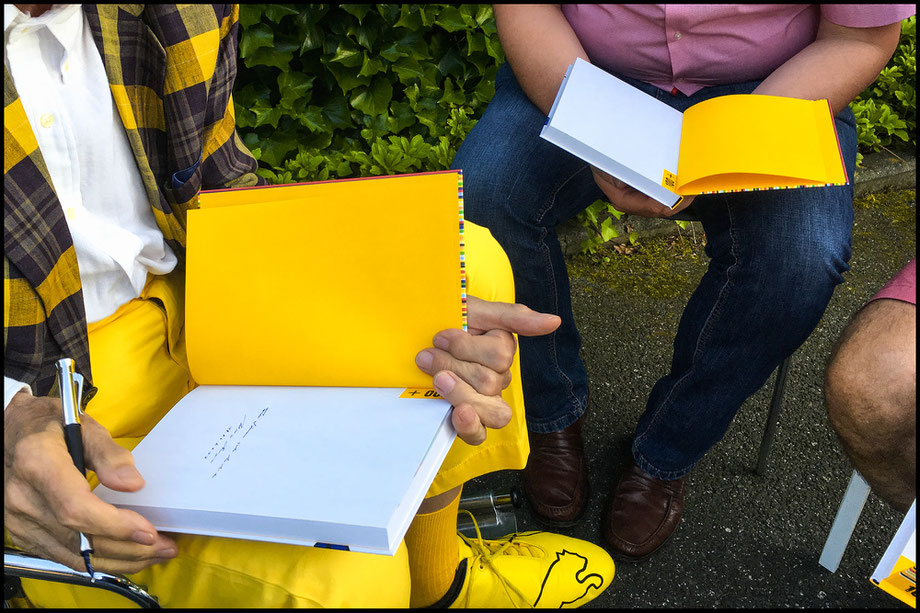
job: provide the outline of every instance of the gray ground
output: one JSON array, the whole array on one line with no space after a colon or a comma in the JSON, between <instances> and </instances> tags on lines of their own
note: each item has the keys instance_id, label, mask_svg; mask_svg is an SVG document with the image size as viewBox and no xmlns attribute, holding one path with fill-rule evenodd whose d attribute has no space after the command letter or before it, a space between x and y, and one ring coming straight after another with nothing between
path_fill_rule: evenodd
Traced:
<instances>
[{"instance_id":1,"label":"gray ground","mask_svg":"<svg viewBox=\"0 0 920 613\"><path fill-rule=\"evenodd\" d=\"M823 369L833 343L852 314L916 253L915 191L899 191L857 203L851 271L836 292L819 326L794 356L786 388L783 409L765 477L754 474L774 379L744 404L723 440L713 448L691 473L682 523L668 544L644 563L619 563L613 585L588 607L769 607L876 608L907 607L869 582L869 577L903 517L871 494L836 574L818 565L818 558L852 470L826 418L822 388ZM618 476L649 390L670 362L671 344L681 310L707 263L696 226L696 243L686 230L680 238L644 238L639 249L628 255L611 252L569 258L575 312L584 340L582 354L589 372L593 410L585 428L593 495L584 520L576 527L554 531L600 543L599 522L603 505ZM506 490L520 482L517 471L503 471L469 482L463 495ZM541 529L526 505L517 511L519 529Z\"/></svg>"}]
</instances>

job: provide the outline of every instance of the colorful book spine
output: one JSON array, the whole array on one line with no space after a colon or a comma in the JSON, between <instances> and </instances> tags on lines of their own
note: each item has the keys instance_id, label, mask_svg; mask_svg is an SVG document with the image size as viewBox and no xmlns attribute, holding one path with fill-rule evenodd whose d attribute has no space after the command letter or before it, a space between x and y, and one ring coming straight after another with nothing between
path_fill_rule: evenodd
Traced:
<instances>
[{"instance_id":1,"label":"colorful book spine","mask_svg":"<svg viewBox=\"0 0 920 613\"><path fill-rule=\"evenodd\" d=\"M458 199L459 221L460 255L460 275L461 297L462 327L463 331L468 331L468 318L467 295L465 260L464 218L463 178L462 170L458 170Z\"/></svg>"}]
</instances>

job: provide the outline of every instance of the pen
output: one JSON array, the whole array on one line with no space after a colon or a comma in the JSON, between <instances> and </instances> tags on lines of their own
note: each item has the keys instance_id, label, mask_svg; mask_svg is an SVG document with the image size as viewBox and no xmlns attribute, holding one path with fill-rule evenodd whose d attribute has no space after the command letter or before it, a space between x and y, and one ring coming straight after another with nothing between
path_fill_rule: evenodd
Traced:
<instances>
[{"instance_id":1,"label":"pen","mask_svg":"<svg viewBox=\"0 0 920 613\"><path fill-rule=\"evenodd\" d=\"M85 476L85 468L83 451L81 427L79 419L79 409L82 396L83 376L75 372L73 360L69 358L63 358L56 363L58 384L60 393L64 423L64 435L67 447L75 466ZM90 560L90 555L94 551L88 538L80 531L79 536L79 544L80 552L84 560L87 572L93 580L94 573Z\"/></svg>"}]
</instances>

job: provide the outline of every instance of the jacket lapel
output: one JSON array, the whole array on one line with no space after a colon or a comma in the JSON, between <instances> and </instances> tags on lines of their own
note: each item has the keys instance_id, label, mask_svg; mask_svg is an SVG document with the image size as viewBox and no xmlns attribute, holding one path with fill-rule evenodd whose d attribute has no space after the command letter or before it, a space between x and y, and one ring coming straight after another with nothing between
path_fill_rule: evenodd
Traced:
<instances>
[{"instance_id":1,"label":"jacket lapel","mask_svg":"<svg viewBox=\"0 0 920 613\"><path fill-rule=\"evenodd\" d=\"M85 318L78 265L72 239L59 199L54 191L50 176L9 71L5 67L4 82L4 244L5 256L24 277L40 298L50 332L63 352L75 357L86 355ZM88 372L88 363L78 364L87 368L82 372Z\"/></svg>"},{"instance_id":2,"label":"jacket lapel","mask_svg":"<svg viewBox=\"0 0 920 613\"><path fill-rule=\"evenodd\" d=\"M142 18L144 5L84 4L84 13L103 62L117 110L123 124L157 222L161 229L168 227L160 191L164 178L164 168L157 152L165 151L165 127L163 101L166 65L164 49Z\"/></svg>"}]
</instances>

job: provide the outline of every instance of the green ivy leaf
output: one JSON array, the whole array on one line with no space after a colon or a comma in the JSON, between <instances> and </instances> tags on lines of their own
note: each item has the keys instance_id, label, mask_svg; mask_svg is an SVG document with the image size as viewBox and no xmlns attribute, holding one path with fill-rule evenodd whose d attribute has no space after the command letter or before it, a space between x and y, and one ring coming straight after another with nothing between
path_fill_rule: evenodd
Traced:
<instances>
[{"instance_id":1,"label":"green ivy leaf","mask_svg":"<svg viewBox=\"0 0 920 613\"><path fill-rule=\"evenodd\" d=\"M354 94L351 98L350 102L353 107L368 115L379 115L385 113L392 98L393 90L392 86L386 78L375 78L369 87L362 86L356 89Z\"/></svg>"},{"instance_id":2,"label":"green ivy leaf","mask_svg":"<svg viewBox=\"0 0 920 613\"><path fill-rule=\"evenodd\" d=\"M287 69L292 59L293 54L289 52L280 52L273 48L260 48L244 60L246 67L250 68L254 66L268 66L275 67L283 71Z\"/></svg>"},{"instance_id":3,"label":"green ivy leaf","mask_svg":"<svg viewBox=\"0 0 920 613\"><path fill-rule=\"evenodd\" d=\"M464 74L465 68L464 63L459 54L455 48L449 48L444 54L437 65L438 69L442 75L451 75L457 78L462 78Z\"/></svg>"},{"instance_id":4,"label":"green ivy leaf","mask_svg":"<svg viewBox=\"0 0 920 613\"><path fill-rule=\"evenodd\" d=\"M323 47L324 37L322 31L314 24L307 23L298 31L303 42L300 47L300 54L303 55L308 52L315 49L320 49Z\"/></svg>"},{"instance_id":5,"label":"green ivy leaf","mask_svg":"<svg viewBox=\"0 0 920 613\"><path fill-rule=\"evenodd\" d=\"M413 5L403 4L400 7L400 17L393 27L402 27L407 28L411 31L416 31L420 29L422 25L422 19L420 13L411 6Z\"/></svg>"},{"instance_id":6,"label":"green ivy leaf","mask_svg":"<svg viewBox=\"0 0 920 613\"><path fill-rule=\"evenodd\" d=\"M493 20L493 10L491 5L486 4L484 5L480 5L478 10L476 14L475 20L478 25L483 26L485 23Z\"/></svg>"},{"instance_id":7,"label":"green ivy leaf","mask_svg":"<svg viewBox=\"0 0 920 613\"><path fill-rule=\"evenodd\" d=\"M365 52L364 55L364 60L361 69L358 74L360 76L372 76L380 72L384 72L386 70L386 66L382 60L376 57L370 56Z\"/></svg>"},{"instance_id":8,"label":"green ivy leaf","mask_svg":"<svg viewBox=\"0 0 920 613\"><path fill-rule=\"evenodd\" d=\"M337 64L331 63L326 64L326 68L333 76L342 91L347 93L360 86L367 86L371 84L371 77L357 75L346 67Z\"/></svg>"},{"instance_id":9,"label":"green ivy leaf","mask_svg":"<svg viewBox=\"0 0 920 613\"><path fill-rule=\"evenodd\" d=\"M327 131L327 124L325 119L323 116L323 109L317 106L311 105L303 112L298 115L300 122L312 132L316 132Z\"/></svg>"},{"instance_id":10,"label":"green ivy leaf","mask_svg":"<svg viewBox=\"0 0 920 613\"><path fill-rule=\"evenodd\" d=\"M250 4L244 3L240 5L239 24L244 31L254 25L260 22L262 13L265 5L259 4Z\"/></svg>"},{"instance_id":11,"label":"green ivy leaf","mask_svg":"<svg viewBox=\"0 0 920 613\"><path fill-rule=\"evenodd\" d=\"M393 42L378 53L383 58L391 62L394 62L409 54L400 50L397 43Z\"/></svg>"},{"instance_id":12,"label":"green ivy leaf","mask_svg":"<svg viewBox=\"0 0 920 613\"><path fill-rule=\"evenodd\" d=\"M346 67L352 68L360 66L363 62L363 54L360 49L356 46L348 39L345 38L340 41L335 54L329 61L338 63Z\"/></svg>"},{"instance_id":13,"label":"green ivy leaf","mask_svg":"<svg viewBox=\"0 0 920 613\"><path fill-rule=\"evenodd\" d=\"M275 167L280 167L286 155L291 151L296 149L297 143L296 137L292 135L279 132L275 132L261 142L261 160L270 166Z\"/></svg>"},{"instance_id":14,"label":"green ivy leaf","mask_svg":"<svg viewBox=\"0 0 920 613\"><path fill-rule=\"evenodd\" d=\"M276 128L282 113L281 107L272 105L266 101L258 100L249 110L255 115L254 127L258 127L264 125L270 125Z\"/></svg>"},{"instance_id":15,"label":"green ivy leaf","mask_svg":"<svg viewBox=\"0 0 920 613\"><path fill-rule=\"evenodd\" d=\"M417 60L430 60L429 55L429 48L427 44L420 33L413 30L405 32L396 42L397 48L411 57Z\"/></svg>"},{"instance_id":16,"label":"green ivy leaf","mask_svg":"<svg viewBox=\"0 0 920 613\"><path fill-rule=\"evenodd\" d=\"M464 20L460 10L456 6L446 5L440 12L437 17L435 24L450 32L466 29L468 26Z\"/></svg>"},{"instance_id":17,"label":"green ivy leaf","mask_svg":"<svg viewBox=\"0 0 920 613\"><path fill-rule=\"evenodd\" d=\"M244 30L240 38L239 49L241 58L246 58L250 56L258 49L273 46L274 36L272 29L267 24L258 23L252 27Z\"/></svg>"},{"instance_id":18,"label":"green ivy leaf","mask_svg":"<svg viewBox=\"0 0 920 613\"><path fill-rule=\"evenodd\" d=\"M279 90L282 96L281 101L281 105L290 108L294 101L308 96L316 75L307 75L301 72L289 71L279 73L277 81Z\"/></svg>"},{"instance_id":19,"label":"green ivy leaf","mask_svg":"<svg viewBox=\"0 0 920 613\"><path fill-rule=\"evenodd\" d=\"M329 123L329 127L336 129L345 129L353 126L353 122L351 121L350 110L348 103L345 97L340 95L330 100L323 108L323 116Z\"/></svg>"},{"instance_id":20,"label":"green ivy leaf","mask_svg":"<svg viewBox=\"0 0 920 613\"><path fill-rule=\"evenodd\" d=\"M372 5L366 4L340 4L341 9L356 17L360 24L364 18L371 9Z\"/></svg>"},{"instance_id":21,"label":"green ivy leaf","mask_svg":"<svg viewBox=\"0 0 920 613\"><path fill-rule=\"evenodd\" d=\"M616 209L610 203L605 203L606 205L607 212L618 220L621 218L624 213Z\"/></svg>"},{"instance_id":22,"label":"green ivy leaf","mask_svg":"<svg viewBox=\"0 0 920 613\"><path fill-rule=\"evenodd\" d=\"M392 71L396 73L400 81L405 84L414 79L422 79L425 75L424 70L419 62L415 58L407 57L403 57L391 65Z\"/></svg>"},{"instance_id":23,"label":"green ivy leaf","mask_svg":"<svg viewBox=\"0 0 920 613\"><path fill-rule=\"evenodd\" d=\"M449 77L444 80L443 94L437 103L442 104L463 104L465 100L465 97L462 89L455 89L451 79Z\"/></svg>"},{"instance_id":24,"label":"green ivy leaf","mask_svg":"<svg viewBox=\"0 0 920 613\"><path fill-rule=\"evenodd\" d=\"M612 219L608 217L604 219L600 226L600 231L601 237L604 242L608 241L618 236L618 230L614 227Z\"/></svg>"},{"instance_id":25,"label":"green ivy leaf","mask_svg":"<svg viewBox=\"0 0 920 613\"><path fill-rule=\"evenodd\" d=\"M281 21L285 17L291 15L296 15L300 12L289 5L276 4L265 5L264 15L271 21L277 23Z\"/></svg>"}]
</instances>

